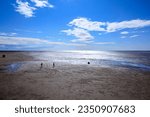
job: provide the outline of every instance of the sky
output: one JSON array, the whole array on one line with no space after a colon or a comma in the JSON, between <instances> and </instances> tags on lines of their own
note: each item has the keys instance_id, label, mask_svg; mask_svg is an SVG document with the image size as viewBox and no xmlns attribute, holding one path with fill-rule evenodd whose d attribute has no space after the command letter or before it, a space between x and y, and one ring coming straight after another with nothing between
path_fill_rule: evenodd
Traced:
<instances>
[{"instance_id":1,"label":"sky","mask_svg":"<svg viewBox=\"0 0 150 117\"><path fill-rule=\"evenodd\" d=\"M150 50L150 0L1 0L0 3L0 50L46 50L51 51L74 50L94 50L98 51L105 50Z\"/></svg>"}]
</instances>

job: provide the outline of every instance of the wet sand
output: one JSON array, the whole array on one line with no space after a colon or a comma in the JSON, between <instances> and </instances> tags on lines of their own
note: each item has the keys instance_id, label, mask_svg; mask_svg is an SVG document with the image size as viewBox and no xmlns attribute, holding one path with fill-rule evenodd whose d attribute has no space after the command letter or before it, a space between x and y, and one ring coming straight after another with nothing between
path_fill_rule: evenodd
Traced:
<instances>
[{"instance_id":1,"label":"wet sand","mask_svg":"<svg viewBox=\"0 0 150 117\"><path fill-rule=\"evenodd\" d=\"M67 100L81 100L81 99L85 100L89 99L90 100L99 100L108 99L114 100L118 99L120 100L137 99L141 100L142 99L150 99L150 71L145 71L134 69L119 67L112 68L110 67L98 67L91 65L93 64L87 65L77 65L61 63L57 63L54 69L51 61L36 60L27 52L0 52L0 99L7 99L26 100L24 99L31 100L37 100L41 99L50 100L58 99ZM12 68L12 70L8 70L9 65L12 65L12 63L16 63ZM4 58L1 57L2 54L6 54L6 57ZM41 62L43 63L43 67L41 69ZM18 66L15 65L17 63L21 64Z\"/></svg>"}]
</instances>

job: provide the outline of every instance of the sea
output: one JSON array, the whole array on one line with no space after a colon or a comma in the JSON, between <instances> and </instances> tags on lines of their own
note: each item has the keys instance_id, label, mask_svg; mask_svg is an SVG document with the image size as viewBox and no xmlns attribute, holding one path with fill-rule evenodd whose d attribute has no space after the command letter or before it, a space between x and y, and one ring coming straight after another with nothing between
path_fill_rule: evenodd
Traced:
<instances>
[{"instance_id":1,"label":"sea","mask_svg":"<svg viewBox=\"0 0 150 117\"><path fill-rule=\"evenodd\" d=\"M89 51L85 50L87 51L70 51L52 52L47 52L49 51L41 52L30 52L30 55L34 57L35 59L49 62L53 62L57 63L57 62L61 63L74 64L83 65L87 65L89 62L89 65L93 66L102 67L121 67L135 69L150 71L150 51Z\"/></svg>"}]
</instances>

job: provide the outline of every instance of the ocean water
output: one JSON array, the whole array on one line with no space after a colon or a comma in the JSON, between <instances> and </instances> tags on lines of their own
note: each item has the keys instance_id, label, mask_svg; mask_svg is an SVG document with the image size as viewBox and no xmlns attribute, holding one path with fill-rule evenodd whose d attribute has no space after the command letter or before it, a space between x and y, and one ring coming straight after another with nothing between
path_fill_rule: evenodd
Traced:
<instances>
[{"instance_id":1,"label":"ocean water","mask_svg":"<svg viewBox=\"0 0 150 117\"><path fill-rule=\"evenodd\" d=\"M35 59L40 60L51 62L56 62L72 64L88 64L86 63L90 62L90 65L101 67L121 67L137 69L150 71L150 51L64 51L62 52L32 52L30 53Z\"/></svg>"}]
</instances>

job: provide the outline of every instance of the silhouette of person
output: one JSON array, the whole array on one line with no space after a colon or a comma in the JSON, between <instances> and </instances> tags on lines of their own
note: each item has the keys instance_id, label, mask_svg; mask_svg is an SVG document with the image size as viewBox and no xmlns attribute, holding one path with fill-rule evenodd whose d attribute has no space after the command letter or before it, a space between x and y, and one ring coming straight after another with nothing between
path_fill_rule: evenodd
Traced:
<instances>
[{"instance_id":1,"label":"silhouette of person","mask_svg":"<svg viewBox=\"0 0 150 117\"><path fill-rule=\"evenodd\" d=\"M43 63L41 63L40 70L43 66Z\"/></svg>"},{"instance_id":2,"label":"silhouette of person","mask_svg":"<svg viewBox=\"0 0 150 117\"><path fill-rule=\"evenodd\" d=\"M55 63L53 61L53 68L55 68Z\"/></svg>"}]
</instances>

